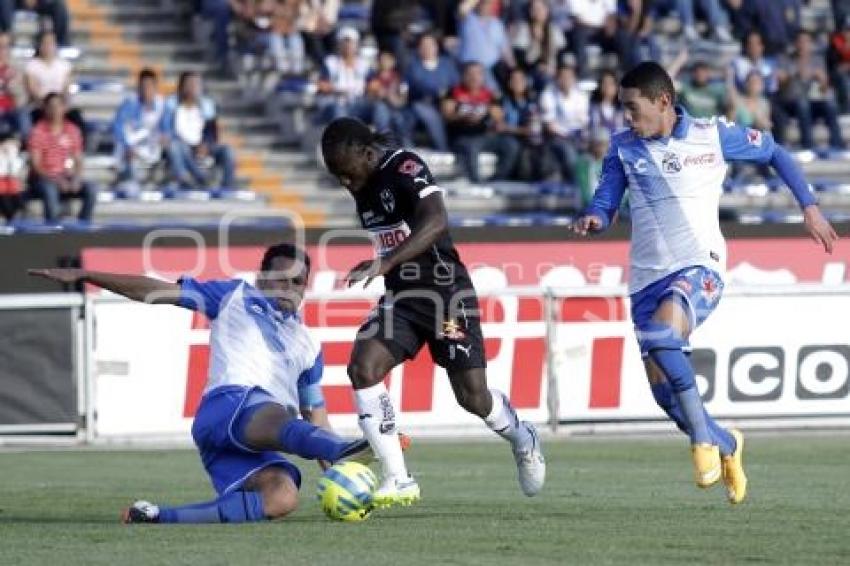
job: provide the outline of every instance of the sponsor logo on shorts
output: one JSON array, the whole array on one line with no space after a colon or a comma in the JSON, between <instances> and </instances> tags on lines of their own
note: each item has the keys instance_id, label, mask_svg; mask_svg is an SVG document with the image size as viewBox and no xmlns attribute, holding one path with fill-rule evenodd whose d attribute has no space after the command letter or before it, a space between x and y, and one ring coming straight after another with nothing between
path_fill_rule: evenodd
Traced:
<instances>
[{"instance_id":1,"label":"sponsor logo on shorts","mask_svg":"<svg viewBox=\"0 0 850 566\"><path fill-rule=\"evenodd\" d=\"M453 320L448 320L443 323L443 326L441 336L446 339L456 341L462 340L466 338L466 335L457 322Z\"/></svg>"},{"instance_id":2,"label":"sponsor logo on shorts","mask_svg":"<svg viewBox=\"0 0 850 566\"><path fill-rule=\"evenodd\" d=\"M763 135L760 131L749 128L747 131L747 139L749 144L759 148L762 144Z\"/></svg>"},{"instance_id":3,"label":"sponsor logo on shorts","mask_svg":"<svg viewBox=\"0 0 850 566\"><path fill-rule=\"evenodd\" d=\"M701 284L703 296L710 303L716 301L719 296L719 288L716 279L712 276L704 276Z\"/></svg>"}]
</instances>

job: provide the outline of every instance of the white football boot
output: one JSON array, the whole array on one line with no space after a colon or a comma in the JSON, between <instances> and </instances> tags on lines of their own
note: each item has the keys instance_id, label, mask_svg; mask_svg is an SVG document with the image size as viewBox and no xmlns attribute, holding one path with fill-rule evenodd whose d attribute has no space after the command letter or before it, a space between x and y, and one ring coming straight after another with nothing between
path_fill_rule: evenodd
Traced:
<instances>
[{"instance_id":1,"label":"white football boot","mask_svg":"<svg viewBox=\"0 0 850 566\"><path fill-rule=\"evenodd\" d=\"M125 509L122 514L122 522L126 524L137 523L159 523L159 506L143 500L135 502L131 507Z\"/></svg>"},{"instance_id":2,"label":"white football boot","mask_svg":"<svg viewBox=\"0 0 850 566\"><path fill-rule=\"evenodd\" d=\"M418 484L412 476L405 478L386 478L381 485L373 494L373 502L376 508L386 508L395 505L399 505L408 506L421 499L420 489Z\"/></svg>"},{"instance_id":3,"label":"white football boot","mask_svg":"<svg viewBox=\"0 0 850 566\"><path fill-rule=\"evenodd\" d=\"M526 428L532 441L528 445L520 447L514 447L513 452L517 467L519 483L524 494L529 497L534 496L540 492L544 485L546 473L546 464L538 434L534 426L530 423L524 421L520 424Z\"/></svg>"}]
</instances>

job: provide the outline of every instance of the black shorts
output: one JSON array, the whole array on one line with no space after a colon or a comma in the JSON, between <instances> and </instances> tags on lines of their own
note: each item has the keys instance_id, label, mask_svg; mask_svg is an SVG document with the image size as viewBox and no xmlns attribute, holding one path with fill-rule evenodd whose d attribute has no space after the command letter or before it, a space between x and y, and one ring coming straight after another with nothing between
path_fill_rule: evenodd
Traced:
<instances>
[{"instance_id":1,"label":"black shorts","mask_svg":"<svg viewBox=\"0 0 850 566\"><path fill-rule=\"evenodd\" d=\"M389 292L382 298L358 331L357 340L379 339L387 347L399 363L414 358L424 344L428 345L432 357L435 363L450 372L469 369L486 367L483 335L481 331L479 305L473 288L469 287L459 292L455 287L453 294L436 288L427 290L407 291L394 294Z\"/></svg>"}]
</instances>

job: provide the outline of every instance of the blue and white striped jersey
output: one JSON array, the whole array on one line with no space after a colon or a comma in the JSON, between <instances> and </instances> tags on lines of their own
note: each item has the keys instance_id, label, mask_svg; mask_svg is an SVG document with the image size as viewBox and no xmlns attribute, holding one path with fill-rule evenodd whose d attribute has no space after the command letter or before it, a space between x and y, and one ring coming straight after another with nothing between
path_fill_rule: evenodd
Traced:
<instances>
[{"instance_id":1,"label":"blue and white striped jersey","mask_svg":"<svg viewBox=\"0 0 850 566\"><path fill-rule=\"evenodd\" d=\"M678 119L670 138L643 139L628 129L615 135L603 163L599 186L586 213L600 216L607 228L628 187L632 226L629 291L633 293L687 266L705 266L723 275L726 265L726 245L719 226L719 202L729 162L744 161L774 165L792 189L801 206L814 203L814 199L802 176L770 134L738 126L722 118L694 119L677 106Z\"/></svg>"},{"instance_id":2,"label":"blue and white striped jersey","mask_svg":"<svg viewBox=\"0 0 850 566\"><path fill-rule=\"evenodd\" d=\"M320 348L310 335L307 328L296 314L281 312L258 290L240 279L201 282L189 277L182 277L179 282L181 286L180 306L203 313L210 319L210 367L205 393L222 386L235 385L250 387L259 386L266 390L282 405L290 409L313 408L323 405L322 397L315 392L322 375L323 361Z\"/></svg>"}]
</instances>

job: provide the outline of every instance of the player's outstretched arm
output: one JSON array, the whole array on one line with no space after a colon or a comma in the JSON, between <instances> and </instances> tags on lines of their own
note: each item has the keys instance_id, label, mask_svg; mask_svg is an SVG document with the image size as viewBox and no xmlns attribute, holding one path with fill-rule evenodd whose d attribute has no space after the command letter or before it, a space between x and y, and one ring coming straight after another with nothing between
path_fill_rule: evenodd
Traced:
<instances>
[{"instance_id":1,"label":"player's outstretched arm","mask_svg":"<svg viewBox=\"0 0 850 566\"><path fill-rule=\"evenodd\" d=\"M180 285L143 276L118 274L90 271L82 269L31 269L27 271L29 275L40 277L66 284L89 283L119 294L136 301L157 304L179 304L181 291Z\"/></svg>"},{"instance_id":2,"label":"player's outstretched arm","mask_svg":"<svg viewBox=\"0 0 850 566\"><path fill-rule=\"evenodd\" d=\"M792 157L783 147L775 142L770 134L756 130L741 127L722 119L717 122L723 156L726 161L740 161L770 164L790 190L803 212L806 228L813 240L822 246L827 253L831 253L838 238L836 232L820 211L815 198L801 170Z\"/></svg>"},{"instance_id":3,"label":"player's outstretched arm","mask_svg":"<svg viewBox=\"0 0 850 566\"><path fill-rule=\"evenodd\" d=\"M428 250L448 229L448 216L440 192L435 192L419 199L416 207L410 236L389 254L380 259L363 261L353 268L346 278L349 286L365 279L365 286L369 285L374 278L388 273L397 266L412 259Z\"/></svg>"},{"instance_id":4,"label":"player's outstretched arm","mask_svg":"<svg viewBox=\"0 0 850 566\"><path fill-rule=\"evenodd\" d=\"M572 231L581 236L603 231L608 228L615 218L627 186L627 179L616 143L612 143L607 154L603 160L599 182L590 204L574 222L571 226Z\"/></svg>"}]
</instances>

